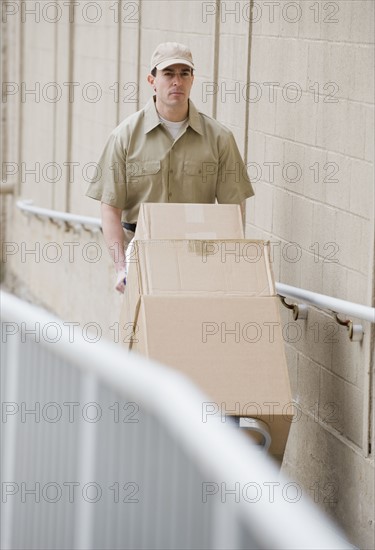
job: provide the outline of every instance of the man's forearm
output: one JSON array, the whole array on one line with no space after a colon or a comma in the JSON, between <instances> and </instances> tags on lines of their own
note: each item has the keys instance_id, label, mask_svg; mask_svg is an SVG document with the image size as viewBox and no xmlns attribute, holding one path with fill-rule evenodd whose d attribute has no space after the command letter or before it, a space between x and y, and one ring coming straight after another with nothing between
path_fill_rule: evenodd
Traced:
<instances>
[{"instance_id":1,"label":"man's forearm","mask_svg":"<svg viewBox=\"0 0 375 550\"><path fill-rule=\"evenodd\" d=\"M115 266L116 272L125 268L125 255L124 248L125 244L124 233L121 221L122 210L103 203L102 202L101 206L102 222L102 227L104 239Z\"/></svg>"}]
</instances>

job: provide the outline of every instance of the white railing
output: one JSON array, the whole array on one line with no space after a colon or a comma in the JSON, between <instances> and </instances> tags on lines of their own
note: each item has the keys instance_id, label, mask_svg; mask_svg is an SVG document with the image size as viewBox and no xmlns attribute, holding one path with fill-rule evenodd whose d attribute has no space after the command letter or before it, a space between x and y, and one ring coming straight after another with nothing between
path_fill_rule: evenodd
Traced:
<instances>
[{"instance_id":1,"label":"white railing","mask_svg":"<svg viewBox=\"0 0 375 550\"><path fill-rule=\"evenodd\" d=\"M84 228L88 227L92 230L101 230L101 222L100 218L96 218L73 214L66 212L43 208L33 205L33 200L18 200L16 204L21 211L28 215L32 214L42 219L49 219L52 221L70 224L74 229L80 226Z\"/></svg>"},{"instance_id":2,"label":"white railing","mask_svg":"<svg viewBox=\"0 0 375 550\"><path fill-rule=\"evenodd\" d=\"M1 548L98 549L238 548L335 550L353 548L308 497L299 485L286 479L264 452L260 451L232 426L205 413L205 405L209 400L184 377L176 372L119 349L112 343L101 341L92 344L79 333L73 334L71 325L6 293L2 293L2 481Z\"/></svg>"},{"instance_id":3,"label":"white railing","mask_svg":"<svg viewBox=\"0 0 375 550\"><path fill-rule=\"evenodd\" d=\"M280 283L276 283L276 289L279 295L288 298L298 299L305 304L312 305L320 309L331 311L339 314L343 314L373 323L375 323L375 308L368 306L339 299ZM17 203L18 208L26 214L32 214L42 218L48 219L59 222L65 222L71 225L75 228L80 227L87 227L98 231L101 227L101 219L95 218L42 208L34 206L31 200L19 200Z\"/></svg>"},{"instance_id":4,"label":"white railing","mask_svg":"<svg viewBox=\"0 0 375 550\"><path fill-rule=\"evenodd\" d=\"M343 300L291 286L280 283L276 283L276 289L278 294L286 298L290 298L297 299L306 304L312 305L320 309L326 310L347 315L359 319L375 323L375 308Z\"/></svg>"}]
</instances>

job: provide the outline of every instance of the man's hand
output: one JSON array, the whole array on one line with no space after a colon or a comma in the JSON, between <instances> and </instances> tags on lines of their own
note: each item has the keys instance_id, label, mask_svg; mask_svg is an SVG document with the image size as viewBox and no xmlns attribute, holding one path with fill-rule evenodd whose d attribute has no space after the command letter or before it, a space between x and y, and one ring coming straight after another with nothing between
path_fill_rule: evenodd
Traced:
<instances>
[{"instance_id":1,"label":"man's hand","mask_svg":"<svg viewBox=\"0 0 375 550\"><path fill-rule=\"evenodd\" d=\"M116 280L115 289L121 293L124 293L126 285L126 273L125 268L121 268L123 269L118 270L116 276Z\"/></svg>"},{"instance_id":2,"label":"man's hand","mask_svg":"<svg viewBox=\"0 0 375 550\"><path fill-rule=\"evenodd\" d=\"M125 246L124 232L121 223L121 218L122 210L103 203L102 202L101 206L103 235L110 254L113 260L116 271L116 280L115 289L120 292L124 293L126 283L125 282L125 263L126 263L124 250Z\"/></svg>"}]
</instances>

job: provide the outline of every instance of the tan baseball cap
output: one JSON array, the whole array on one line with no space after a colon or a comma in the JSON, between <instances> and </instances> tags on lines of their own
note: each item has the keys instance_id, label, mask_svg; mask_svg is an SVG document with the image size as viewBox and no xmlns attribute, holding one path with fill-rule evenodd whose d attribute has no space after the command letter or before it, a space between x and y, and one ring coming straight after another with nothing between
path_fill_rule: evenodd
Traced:
<instances>
[{"instance_id":1,"label":"tan baseball cap","mask_svg":"<svg viewBox=\"0 0 375 550\"><path fill-rule=\"evenodd\" d=\"M192 55L190 49L186 45L175 42L166 42L158 45L151 58L151 71L155 68L161 70L173 64L184 64L194 69L194 65Z\"/></svg>"}]
</instances>

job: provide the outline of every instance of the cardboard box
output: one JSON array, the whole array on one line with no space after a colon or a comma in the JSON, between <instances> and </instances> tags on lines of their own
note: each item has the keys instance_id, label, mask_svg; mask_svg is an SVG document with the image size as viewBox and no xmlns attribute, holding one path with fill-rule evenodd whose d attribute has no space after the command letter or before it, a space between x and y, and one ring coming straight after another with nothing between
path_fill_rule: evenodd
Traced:
<instances>
[{"instance_id":1,"label":"cardboard box","mask_svg":"<svg viewBox=\"0 0 375 550\"><path fill-rule=\"evenodd\" d=\"M140 209L135 236L135 240L164 239L240 239L244 238L243 222L239 205L199 204L142 203Z\"/></svg>"},{"instance_id":2,"label":"cardboard box","mask_svg":"<svg viewBox=\"0 0 375 550\"><path fill-rule=\"evenodd\" d=\"M139 300L142 295L177 295L181 293L199 295L209 294L219 297L225 295L260 296L275 296L275 288L269 261L269 244L263 241L243 240L202 241L198 240L164 240L134 241L131 253L129 257L127 284L121 316L121 323L127 334L131 325L135 320ZM125 343L129 345L129 338L124 337Z\"/></svg>"},{"instance_id":3,"label":"cardboard box","mask_svg":"<svg viewBox=\"0 0 375 550\"><path fill-rule=\"evenodd\" d=\"M192 276L192 269L188 270L190 275L186 276L181 272L183 262L185 271L187 262L195 256L195 266L202 267L206 274L205 281L212 279L212 270L210 266L205 267L195 253L187 257L178 253L178 244L172 245L170 240L185 239L191 240L214 239L244 239L244 233L240 205L198 204L142 203L140 209L135 236L127 253L128 263L127 285L120 317L120 325L122 329L122 341L126 346L130 346L129 331L135 320L135 313L140 296L148 288L148 292L155 292L157 287L172 290L178 288L178 282L175 278L172 286L172 273L175 267L181 275L182 279L180 286L183 290L186 280L198 282L202 274L202 268L199 275ZM202 284L198 283L194 288L202 290L206 289L208 285L202 279ZM209 253L209 245L196 243L197 248L206 246L205 253ZM146 245L152 240L158 240L161 245ZM189 243L188 247L193 248L194 244ZM157 249L160 246L160 257ZM162 244L163 239L168 242Z\"/></svg>"},{"instance_id":4,"label":"cardboard box","mask_svg":"<svg viewBox=\"0 0 375 550\"><path fill-rule=\"evenodd\" d=\"M129 257L129 272L128 279L131 286L130 292L138 292L138 294L155 294L164 293L173 294L183 292L216 294L217 295L229 294L253 296L268 296L276 294L269 261L269 243L262 241L241 240L152 240L146 241L136 240L133 244L132 252Z\"/></svg>"},{"instance_id":5,"label":"cardboard box","mask_svg":"<svg viewBox=\"0 0 375 550\"><path fill-rule=\"evenodd\" d=\"M146 356L170 366L184 373L209 396L209 403L202 403L202 414L209 423L213 411L220 411L231 416L244 416L262 419L270 429L272 441L269 452L280 460L284 452L292 416L291 396L284 347L279 309L279 299L274 297L223 296L219 298L209 295L143 295L140 300L132 349Z\"/></svg>"},{"instance_id":6,"label":"cardboard box","mask_svg":"<svg viewBox=\"0 0 375 550\"><path fill-rule=\"evenodd\" d=\"M131 349L180 371L187 375L209 396L210 404L202 404L202 413L209 422L211 412L221 410L223 414L261 419L268 425L273 440L269 452L278 459L282 459L292 419L292 404L279 308L269 256L269 244L261 241L244 240L240 207L231 205L142 204L129 265L128 278L121 319L123 329L123 342Z\"/></svg>"}]
</instances>

